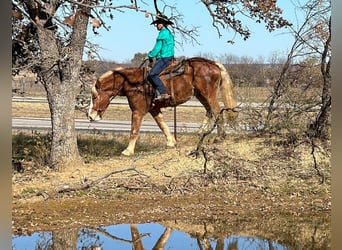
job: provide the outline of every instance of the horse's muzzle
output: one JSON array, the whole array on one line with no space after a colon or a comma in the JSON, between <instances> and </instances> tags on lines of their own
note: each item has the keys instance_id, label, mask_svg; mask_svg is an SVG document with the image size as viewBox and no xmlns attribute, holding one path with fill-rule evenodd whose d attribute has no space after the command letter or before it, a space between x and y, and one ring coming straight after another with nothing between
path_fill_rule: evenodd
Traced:
<instances>
[{"instance_id":1,"label":"horse's muzzle","mask_svg":"<svg viewBox=\"0 0 342 250\"><path fill-rule=\"evenodd\" d=\"M99 114L95 113L96 114L92 113L88 113L87 116L88 120L91 122L97 121L101 120L101 116Z\"/></svg>"}]
</instances>

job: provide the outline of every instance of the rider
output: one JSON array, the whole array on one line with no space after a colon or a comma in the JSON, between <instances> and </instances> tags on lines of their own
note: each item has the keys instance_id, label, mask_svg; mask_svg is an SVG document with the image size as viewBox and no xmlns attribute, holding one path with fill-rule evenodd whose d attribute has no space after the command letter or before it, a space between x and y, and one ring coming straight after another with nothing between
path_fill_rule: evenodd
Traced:
<instances>
[{"instance_id":1,"label":"rider","mask_svg":"<svg viewBox=\"0 0 342 250\"><path fill-rule=\"evenodd\" d=\"M148 79L160 95L156 99L161 101L171 98L167 91L162 81L160 80L159 75L170 63L174 56L174 36L167 27L169 25L173 25L173 22L169 20L166 16L162 14L158 14L156 19L150 24L156 26L159 31L159 33L157 37L156 42L153 48L147 55L148 61L149 59L150 65L153 61L153 57L157 59L153 66L148 75Z\"/></svg>"}]
</instances>

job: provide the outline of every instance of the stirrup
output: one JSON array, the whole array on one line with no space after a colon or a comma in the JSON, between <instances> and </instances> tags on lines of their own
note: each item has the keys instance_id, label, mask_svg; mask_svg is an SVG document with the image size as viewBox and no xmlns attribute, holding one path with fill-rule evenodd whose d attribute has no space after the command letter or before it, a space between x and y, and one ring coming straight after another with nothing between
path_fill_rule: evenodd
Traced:
<instances>
[{"instance_id":1,"label":"stirrup","mask_svg":"<svg viewBox=\"0 0 342 250\"><path fill-rule=\"evenodd\" d=\"M171 98L171 97L172 96L167 93L163 94L162 94L154 100L158 101L164 101Z\"/></svg>"}]
</instances>

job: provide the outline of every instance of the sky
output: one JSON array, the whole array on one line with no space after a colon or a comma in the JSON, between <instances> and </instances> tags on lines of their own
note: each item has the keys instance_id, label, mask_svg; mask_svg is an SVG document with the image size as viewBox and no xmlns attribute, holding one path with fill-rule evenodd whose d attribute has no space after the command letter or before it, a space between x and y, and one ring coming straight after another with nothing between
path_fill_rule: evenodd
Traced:
<instances>
[{"instance_id":1,"label":"sky","mask_svg":"<svg viewBox=\"0 0 342 250\"><path fill-rule=\"evenodd\" d=\"M175 51L175 57L183 56L188 57L203 55L210 55L215 57L219 57L225 55L233 55L239 57L247 56L256 59L263 58L265 63L275 54L281 57L285 57L291 46L294 40L293 36L284 28L271 32L267 31L263 23L258 24L251 20L246 20L245 24L250 28L252 34L250 38L246 41L233 31L222 31L223 36L220 38L216 30L212 25L212 20L204 5L197 0L176 1L168 0L167 3L174 2L180 12L184 15L182 23L189 27L199 26L197 41L201 44L183 43L182 45L176 44ZM99 54L102 60L113 61L120 63L130 62L136 53L147 53L153 48L158 32L154 25L150 25L152 18L146 18L144 13L128 10L123 13L113 10L114 20L105 20L107 26L111 26L109 32L101 27L98 31L101 35L94 35L92 31L88 31L88 37L91 42L96 44L100 47ZM296 25L299 11L295 7L293 1L287 0L278 0L278 6L283 9L283 17ZM151 2L151 6L143 5L140 7L154 13L154 7L152 1L144 1ZM235 44L228 43L226 41L234 38ZM181 41L180 35L176 34L174 39ZM128 1L119 0L118 3L122 2L127 4ZM169 13L164 13L169 16Z\"/></svg>"}]
</instances>

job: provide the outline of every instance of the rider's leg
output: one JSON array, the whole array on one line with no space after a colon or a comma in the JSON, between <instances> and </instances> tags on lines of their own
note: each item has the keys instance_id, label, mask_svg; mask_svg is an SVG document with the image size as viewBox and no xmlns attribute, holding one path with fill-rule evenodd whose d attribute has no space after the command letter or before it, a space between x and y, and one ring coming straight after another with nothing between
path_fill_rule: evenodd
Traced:
<instances>
[{"instance_id":1,"label":"rider's leg","mask_svg":"<svg viewBox=\"0 0 342 250\"><path fill-rule=\"evenodd\" d=\"M162 95L163 94L167 94L167 91L162 81L160 80L159 75L164 69L168 66L172 59L171 57L167 58L162 58L157 60L150 71L148 76L148 80L152 83L153 87Z\"/></svg>"}]
</instances>

